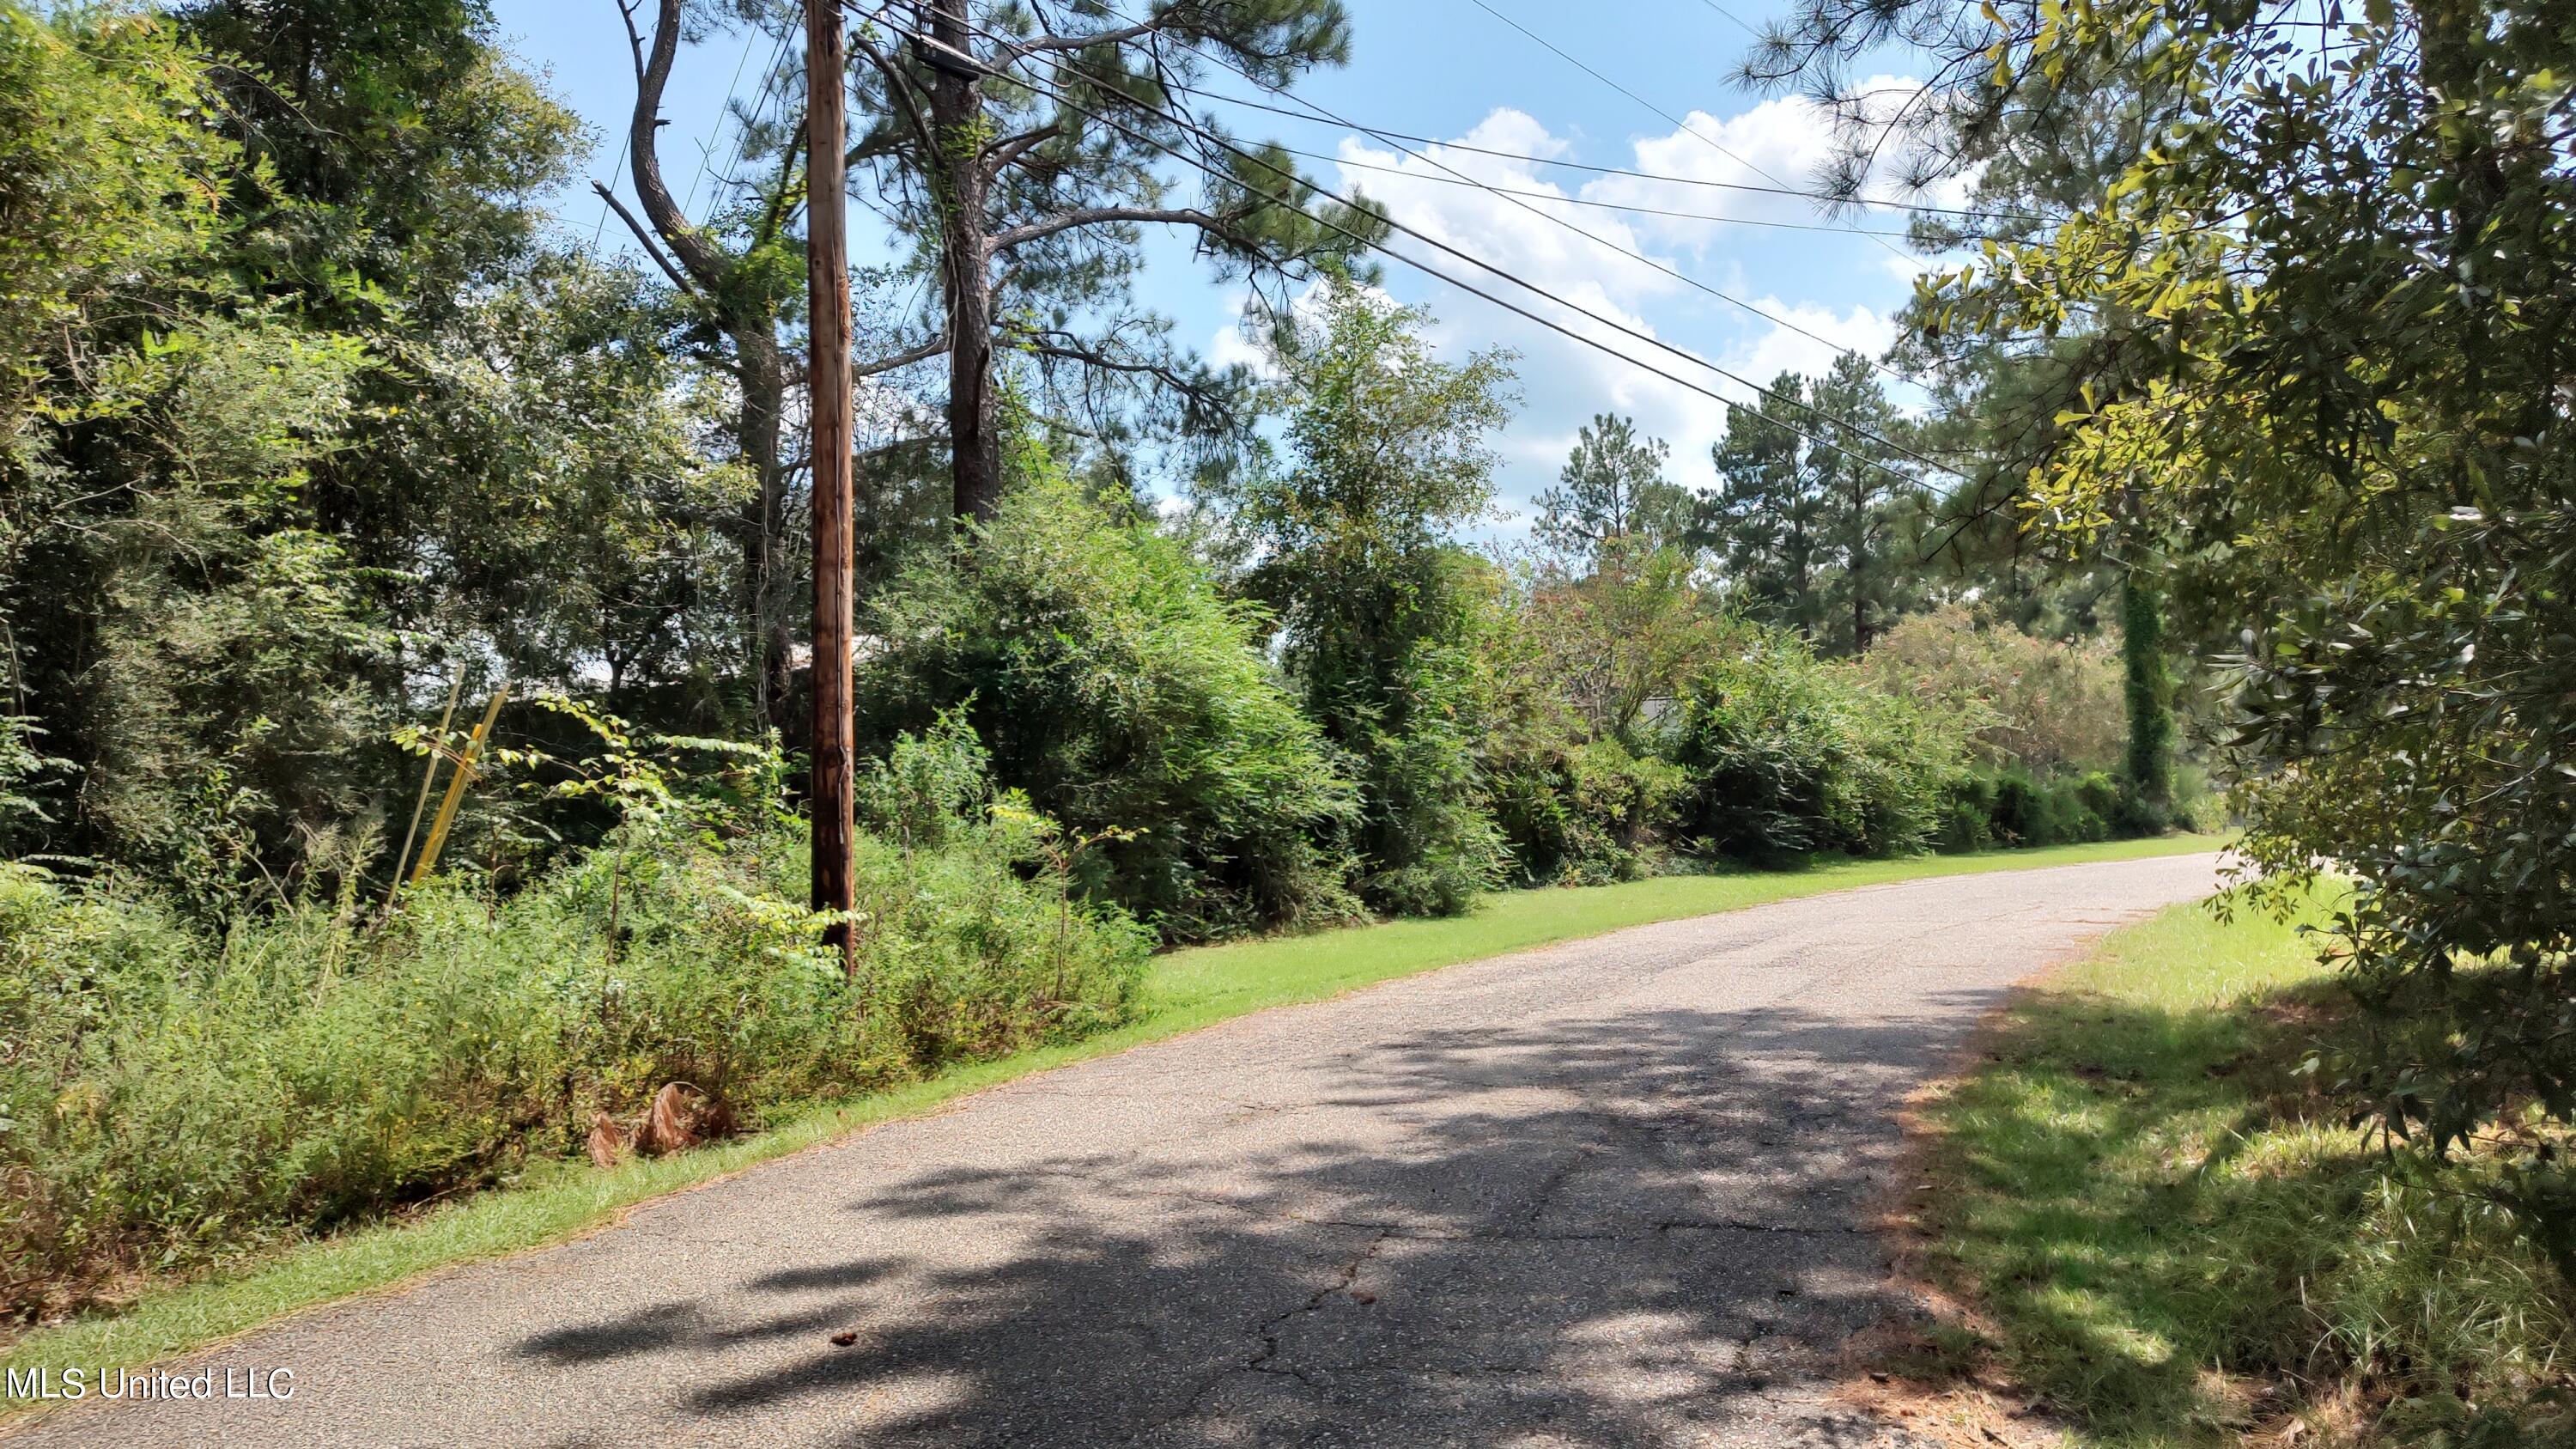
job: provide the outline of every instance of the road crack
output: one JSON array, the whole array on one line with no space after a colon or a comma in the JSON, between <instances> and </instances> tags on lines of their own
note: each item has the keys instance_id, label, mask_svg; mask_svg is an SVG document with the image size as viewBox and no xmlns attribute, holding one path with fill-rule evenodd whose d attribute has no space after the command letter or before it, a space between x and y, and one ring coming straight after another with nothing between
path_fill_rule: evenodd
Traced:
<instances>
[{"instance_id":1,"label":"road crack","mask_svg":"<svg viewBox=\"0 0 2576 1449\"><path fill-rule=\"evenodd\" d=\"M1281 1351L1280 1338L1289 1324L1298 1318L1319 1310L1336 1295L1348 1295L1365 1265L1398 1236L1392 1228L1380 1231L1344 1264L1336 1280L1315 1291L1304 1304L1289 1309L1263 1322L1255 1332L1263 1347L1242 1366L1248 1371L1296 1377L1301 1383L1312 1383L1305 1371L1292 1367L1277 1367L1272 1364Z\"/></svg>"}]
</instances>

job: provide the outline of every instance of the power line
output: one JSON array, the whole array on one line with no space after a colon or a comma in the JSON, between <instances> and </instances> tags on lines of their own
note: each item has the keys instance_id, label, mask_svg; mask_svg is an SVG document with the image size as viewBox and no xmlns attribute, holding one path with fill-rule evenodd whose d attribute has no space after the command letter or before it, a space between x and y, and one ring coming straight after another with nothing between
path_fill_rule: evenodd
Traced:
<instances>
[{"instance_id":1,"label":"power line","mask_svg":"<svg viewBox=\"0 0 2576 1449\"><path fill-rule=\"evenodd\" d=\"M1386 218L1388 224L1447 253L1599 322L1658 347L1684 360L1754 389L1766 397L1804 407L1803 403L1772 392L1689 351L1613 319L1577 306L1471 254L1464 252L1412 227L1396 221L1391 216ZM1781 328L1840 352L1860 353L1795 323L1772 315L1753 305L1690 277L1664 264L1635 252L1521 201L1515 200L1516 204L1602 246L1671 277ZM1212 140L1238 156L1252 160L1276 172L1276 168L1189 121L1126 97L1131 102L1203 139ZM1932 467L1957 474L1955 468L1885 439L1872 437L1874 441ZM1290 97L1281 92L1284 98L1293 99L1339 124L1357 127L1325 107L1302 98ZM1099 85L1103 79L1057 56L1051 62ZM1466 176L1434 158L1407 151L1473 185L1485 186L1480 180ZM1874 369L1903 381L1921 383L1903 373L1864 356L1863 360ZM1007 48L1025 56L1006 39L980 27L971 27ZM1350 199L1319 187L1318 192L1346 206L1356 206ZM1229 65L1238 74L1259 84L1258 79ZM1184 40L1182 44L1195 54L1206 55ZM1124 95L1114 87L1107 87L1112 94ZM1114 7L1104 6L1113 16L1118 14ZM1291 172L1287 179L1297 180Z\"/></svg>"},{"instance_id":2,"label":"power line","mask_svg":"<svg viewBox=\"0 0 2576 1449\"><path fill-rule=\"evenodd\" d=\"M1480 146L1464 142L1400 132L1348 122L1326 122L1323 117L1167 80L1166 89L1312 123L1336 124L1387 140L1408 142L1535 165L1551 166L1599 175L1677 185L1797 198L1839 205L1850 205L1963 218L2046 222L2048 218L2032 213L1948 207L1883 198L1843 197L1780 185L1759 185L1603 166ZM1825 225L1826 230L1854 230L1843 226Z\"/></svg>"},{"instance_id":3,"label":"power line","mask_svg":"<svg viewBox=\"0 0 2576 1449\"><path fill-rule=\"evenodd\" d=\"M1289 155L1350 168L1447 185L1476 187L1499 195L1526 198L1609 211L1729 225L1821 232L1846 232L1867 236L1903 236L1907 233L1852 229L1825 223L1796 222L1648 207L1589 197L1494 186L1471 177L1455 175L1428 175L1398 167L1361 161L1289 147L1280 148Z\"/></svg>"},{"instance_id":4,"label":"power line","mask_svg":"<svg viewBox=\"0 0 2576 1449\"><path fill-rule=\"evenodd\" d=\"M756 94L754 107L743 123L740 134L746 144L760 124L773 94L783 101L787 98L785 88L777 84L781 76L780 66L788 43L788 34L782 32L769 61L761 90Z\"/></svg>"},{"instance_id":5,"label":"power line","mask_svg":"<svg viewBox=\"0 0 2576 1449\"><path fill-rule=\"evenodd\" d=\"M1762 38L1762 32L1730 11L1717 4L1715 0L1702 0L1703 5L1748 34L1754 36L1757 40Z\"/></svg>"},{"instance_id":6,"label":"power line","mask_svg":"<svg viewBox=\"0 0 2576 1449\"><path fill-rule=\"evenodd\" d=\"M1782 329L1839 351L1859 352L1687 274L1667 264L1582 227L1507 190L1490 185L1426 153L1392 142L1406 154L1483 190L1613 252ZM1219 57L1212 57L1184 38L1178 41L1184 48L1331 121L1353 129L1366 130L1319 103L1292 94ZM1884 375L1921 386L1921 380L1875 359L1864 358L1868 365ZM1113 6L1103 5L1113 15L1126 20Z\"/></svg>"},{"instance_id":7,"label":"power line","mask_svg":"<svg viewBox=\"0 0 2576 1449\"><path fill-rule=\"evenodd\" d=\"M705 141L701 143L701 164L694 175L681 207L682 214L686 215L693 206L696 192L707 176L711 165L713 147L731 113L730 106L751 53L757 47L758 27L748 28L743 49L727 88L727 105L720 107L715 121ZM764 93L768 82L764 77Z\"/></svg>"},{"instance_id":8,"label":"power line","mask_svg":"<svg viewBox=\"0 0 2576 1449\"><path fill-rule=\"evenodd\" d=\"M1787 183L1738 153L1692 128L1684 121L1632 90L1557 46L1482 0L1471 0L1477 7L1603 84L1610 87L1682 131L1687 132L1728 158L1785 188Z\"/></svg>"},{"instance_id":9,"label":"power line","mask_svg":"<svg viewBox=\"0 0 2576 1449\"><path fill-rule=\"evenodd\" d=\"M1470 0L1479 8L1572 65L1725 156L1779 185L1787 186L1782 179L1691 126L1683 120L1552 43L1482 0ZM1905 255L1882 239L1873 239L1878 246L1901 258Z\"/></svg>"},{"instance_id":10,"label":"power line","mask_svg":"<svg viewBox=\"0 0 2576 1449\"><path fill-rule=\"evenodd\" d=\"M756 47L758 32L755 27L747 34L744 49L728 87L727 106L721 109L706 141L701 144L701 163L682 204L684 216L693 204L697 189L709 173L713 146L722 129L751 50ZM789 36L783 30L774 48L752 116L745 126L746 134L757 122L766 105ZM613 188L619 174L623 171L632 140L631 126L622 138L606 184ZM603 195L591 245L597 249L611 208L607 196Z\"/></svg>"},{"instance_id":11,"label":"power line","mask_svg":"<svg viewBox=\"0 0 2576 1449\"><path fill-rule=\"evenodd\" d=\"M607 185L613 189L618 174L623 170L628 148L631 144L631 130L622 138L616 160L612 164ZM591 245L594 252L599 245L610 210L609 198L603 193L599 215Z\"/></svg>"},{"instance_id":12,"label":"power line","mask_svg":"<svg viewBox=\"0 0 2576 1449\"><path fill-rule=\"evenodd\" d=\"M1059 105L1117 129L1130 138L1290 212L1478 298L1664 380L1733 408L1740 405L1713 389L1684 379L1352 230L1329 217L1317 216L1278 194L1255 187L1205 161L1076 102L1055 87L1033 78L1016 82L1046 94ZM1756 383L1670 343L1583 308L1501 268L1385 217L1387 224L1588 319L1658 347L1744 387L1761 397L1811 414L1831 426L1964 481L1968 475L1857 425ZM1129 97L1130 103L1192 136L1293 180L1303 180L1209 132ZM1882 461L1857 454L1775 417L1771 422L1814 446L1908 482L1916 481ZM983 62L918 33L905 31L906 38L983 68ZM970 24L969 29L1025 60L1030 54L1005 38ZM1317 194L1358 210L1347 198L1305 182ZM1053 65L1087 75L1057 56Z\"/></svg>"}]
</instances>

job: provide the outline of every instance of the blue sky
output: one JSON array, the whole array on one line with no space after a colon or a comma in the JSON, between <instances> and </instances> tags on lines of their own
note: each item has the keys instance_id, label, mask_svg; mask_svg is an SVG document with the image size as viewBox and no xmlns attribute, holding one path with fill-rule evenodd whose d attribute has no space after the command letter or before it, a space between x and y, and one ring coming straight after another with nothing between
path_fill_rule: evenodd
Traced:
<instances>
[{"instance_id":1,"label":"blue sky","mask_svg":"<svg viewBox=\"0 0 2576 1449\"><path fill-rule=\"evenodd\" d=\"M1355 30L1351 65L1312 76L1298 93L1365 125L1525 154L1716 181L1809 183L1828 143L1821 117L1801 99L1745 92L1730 80L1768 6L1693 0L1484 0L1486 4L1637 94L1652 110L1548 51L1473 0L1349 0ZM1679 220L1534 201L1530 204L1825 340L1800 335L1475 188L1424 180L1440 171L1339 127L1239 111L1233 128L1355 164L1308 163L1328 186L1365 188L1404 222L1633 327L1764 383L1783 368L1820 371L1839 345L1881 351L1920 262L1899 241L1849 232ZM1391 263L1386 288L1437 313L1436 341L1447 352L1499 345L1518 350L1523 408L1500 439L1502 505L1514 509L1553 480L1577 427L1598 411L1622 412L1673 444L1672 477L1699 487L1712 480L1706 449L1723 428L1724 407ZM603 214L587 177L611 175L633 83L614 0L495 0L504 34L604 139L560 207L567 224L588 237ZM1632 181L1445 151L1440 160L1495 187L1811 227L1825 221L1805 200ZM684 49L669 96L665 169L693 177L699 144L715 132L737 71L745 94L754 88L773 44L733 34ZM1177 335L1220 357L1246 354L1234 325L1241 299L1192 260L1185 237L1153 239L1141 298L1175 321ZM1592 322L1553 313L1584 331L1730 396L1743 389ZM1903 215L1889 210L1837 225L1901 230ZM1415 246L1445 270L1467 270ZM1901 79L1903 56L1882 67ZM696 190L703 211L713 183Z\"/></svg>"}]
</instances>

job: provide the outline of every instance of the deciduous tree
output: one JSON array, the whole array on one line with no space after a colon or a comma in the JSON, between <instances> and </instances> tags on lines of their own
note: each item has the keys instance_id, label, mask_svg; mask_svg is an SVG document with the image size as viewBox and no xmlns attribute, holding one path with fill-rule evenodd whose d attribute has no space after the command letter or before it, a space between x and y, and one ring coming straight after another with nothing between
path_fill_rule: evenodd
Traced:
<instances>
[{"instance_id":1,"label":"deciduous tree","mask_svg":"<svg viewBox=\"0 0 2576 1449\"><path fill-rule=\"evenodd\" d=\"M2576 638L2576 450L2570 450L2570 326L2576 326L2576 21L2562 3L2389 0L2319 13L2155 0L1993 6L1964 26L1954 6L1824 1L1801 29L1809 43L1843 57L1909 23L1948 25L1943 75L1969 117L2057 105L2070 77L2123 74L2140 94L2172 96L2172 115L2051 228L1936 277L1918 325L1998 339L2085 337L2078 355L2053 370L2055 435L2020 481L2035 514L2081 536L2164 535L2190 596L2231 610L2235 766L2244 774L2249 854L2280 885L2331 866L2361 883L2336 930L2364 998L2430 1019L2394 1032L2350 1077L2386 1129L2446 1154L2502 1120L2507 1169L2479 1189L2510 1205L2576 1283L2576 1186L2543 1123L2576 1121L2576 849L2576 721L2567 642Z\"/></svg>"},{"instance_id":2,"label":"deciduous tree","mask_svg":"<svg viewBox=\"0 0 2576 1449\"><path fill-rule=\"evenodd\" d=\"M1421 334L1426 315L1347 282L1335 282L1313 306L1288 319L1276 342L1278 364L1289 380L1288 459L1244 478L1232 493L1237 523L1258 549L1248 588L1275 609L1284 633L1284 660L1327 739L1352 757L1361 795L1356 845L1363 897L1380 909L1411 913L1455 912L1496 879L1502 863L1495 829L1476 806L1478 719L1488 688L1477 639L1493 590L1481 580L1490 567L1454 546L1453 531L1489 509L1494 458L1484 437L1508 417L1509 358L1489 351L1452 365L1438 360Z\"/></svg>"}]
</instances>

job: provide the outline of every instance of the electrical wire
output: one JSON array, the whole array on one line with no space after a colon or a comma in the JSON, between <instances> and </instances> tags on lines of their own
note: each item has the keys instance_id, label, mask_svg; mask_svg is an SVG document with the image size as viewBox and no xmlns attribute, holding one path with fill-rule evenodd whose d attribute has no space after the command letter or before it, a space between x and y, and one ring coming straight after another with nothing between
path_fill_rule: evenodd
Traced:
<instances>
[{"instance_id":1,"label":"electrical wire","mask_svg":"<svg viewBox=\"0 0 2576 1449\"><path fill-rule=\"evenodd\" d=\"M1929 387L1921 378L1862 354L1793 321L1788 320L1618 242L1588 230L1559 215L1531 204L1517 193L1491 185L1451 166L1436 156L1391 142L1412 158L1440 169L1464 184L1473 185L1608 250L1781 329L1840 352L1852 352L1881 374L1917 386ZM1221 58L1209 55L1183 37L1177 41L1183 48L1312 111L1324 120L1366 133L1367 129L1312 100L1294 95ZM1111 5L1103 4L1108 13L1126 23L1137 23Z\"/></svg>"},{"instance_id":2,"label":"electrical wire","mask_svg":"<svg viewBox=\"0 0 2576 1449\"><path fill-rule=\"evenodd\" d=\"M1479 8L1603 84L1608 86L1721 154L1778 185L1787 186L1782 179L1705 134L1614 79L1572 55L1482 0L1470 0ZM1874 242L1892 255L1903 258L1904 254L1881 238Z\"/></svg>"},{"instance_id":3,"label":"electrical wire","mask_svg":"<svg viewBox=\"0 0 2576 1449\"><path fill-rule=\"evenodd\" d=\"M607 185L613 189L617 177L624 168L627 151L631 143L631 131L621 137L621 145L616 159L612 164ZM607 196L602 195L598 219L591 242L592 250L596 250L604 233L605 223L610 213L610 205Z\"/></svg>"},{"instance_id":4,"label":"electrical wire","mask_svg":"<svg viewBox=\"0 0 2576 1449\"><path fill-rule=\"evenodd\" d=\"M713 147L721 132L750 53L756 46L758 31L756 27L747 34L744 48L728 88L727 103L720 111L706 141L701 144L701 162L681 207L684 216L693 205L697 189L710 173ZM766 105L777 69L786 47L788 36L783 30L774 48L754 111L745 128L747 133L757 122ZM607 185L613 188L617 177L623 171L632 140L631 128L622 135L616 159L612 164ZM603 195L591 245L595 250L604 234L605 223L610 213L609 199Z\"/></svg>"},{"instance_id":5,"label":"electrical wire","mask_svg":"<svg viewBox=\"0 0 2576 1449\"><path fill-rule=\"evenodd\" d=\"M750 55L755 48L759 32L756 26L748 29L743 49L727 88L727 104L719 109L717 117L705 141L701 143L701 163L694 176L680 208L685 216L693 206L696 192L707 176L711 167L713 148L731 113L731 104ZM764 77L764 93L768 82ZM780 44L783 49L783 31Z\"/></svg>"},{"instance_id":6,"label":"electrical wire","mask_svg":"<svg viewBox=\"0 0 2576 1449\"><path fill-rule=\"evenodd\" d=\"M2034 213L1994 209L1956 208L1884 198L1842 197L1780 185L1762 185L1639 171L1533 155L1344 122L1332 123L1393 141L1402 141L1530 164L1556 167L1593 174L1677 185L1798 198L1830 204L1860 206L1952 217L2044 223L2051 219ZM1299 111L1166 80L1165 89L1319 124L1322 118Z\"/></svg>"},{"instance_id":7,"label":"electrical wire","mask_svg":"<svg viewBox=\"0 0 2576 1449\"><path fill-rule=\"evenodd\" d=\"M1317 216L1276 193L1252 185L1212 164L1072 100L1057 88L1033 77L1013 81L1044 94L1061 106L1112 127L1139 144L1148 146L1275 206L1405 264L1455 288L1680 387L1731 407L1740 405L1712 388L1689 381L1361 234L1328 217ZM1506 270L1386 217L1390 226L1579 315L1671 353L1770 400L1822 419L1825 424L1965 482L1966 474L1860 426L1754 382L1675 345L1583 308ZM1307 186L1314 193L1357 210L1349 199L1303 180L1189 122L1125 97L1131 104L1199 140ZM1770 421L1814 446L1910 483L1917 481L1883 461L1858 454L1774 417ZM927 36L894 27L916 44L938 50L989 72L984 62ZM970 24L969 29L1025 61L1033 55L1007 38ZM1087 74L1059 57L1048 57L1049 63L1077 74Z\"/></svg>"},{"instance_id":8,"label":"electrical wire","mask_svg":"<svg viewBox=\"0 0 2576 1449\"><path fill-rule=\"evenodd\" d=\"M1762 31L1721 6L1714 0L1701 0L1702 5L1758 40L1762 38Z\"/></svg>"},{"instance_id":9,"label":"electrical wire","mask_svg":"<svg viewBox=\"0 0 2576 1449\"><path fill-rule=\"evenodd\" d=\"M1673 343L1572 302L1481 258L1388 216L1381 217L1392 228L1532 293L1545 298L1588 319L1667 352L1676 357L1750 389L1767 399L1800 409L1834 424L1851 430L1894 453L1964 480L1968 476L1955 466L1858 427L1848 421L1814 408L1801 400L1769 389ZM1195 124L1188 119L1145 104L1111 86L1108 91L1149 114L1181 128L1184 132L1204 142L1213 143L1241 159L1253 162L1289 181L1308 186L1318 194L1355 210L1361 209L1352 199L1306 181L1291 172L1284 172L1266 160L1242 149L1226 139ZM1557 218L1550 218L1635 260L1663 271L1768 321L1839 351L1852 351L1793 323L1772 317L1759 309L1619 247ZM970 23L969 30L1025 59L1032 53L1017 46L1008 38ZM1058 55L1047 56L1048 63L1082 77L1095 85L1103 84L1103 77L1088 71ZM1864 357L1864 361L1881 371L1901 378L1905 376ZM964 58L975 64L983 64L970 55ZM1351 235L1345 229L1335 227L1346 235ZM1460 285L1452 279L1443 277L1454 285ZM1420 263L1403 258L1418 267ZM1301 208L1290 208L1305 214Z\"/></svg>"},{"instance_id":10,"label":"electrical wire","mask_svg":"<svg viewBox=\"0 0 2576 1449\"><path fill-rule=\"evenodd\" d=\"M1396 167L1283 146L1285 154L1344 167L1446 185L1475 187L1504 196L1519 197L1602 210L1718 224L1817 232L1848 232L1854 235L1903 237L1908 233L1852 229L1825 223L1796 222L1649 207L1553 192L1542 192L1495 186L1467 176L1429 175Z\"/></svg>"}]
</instances>

